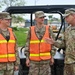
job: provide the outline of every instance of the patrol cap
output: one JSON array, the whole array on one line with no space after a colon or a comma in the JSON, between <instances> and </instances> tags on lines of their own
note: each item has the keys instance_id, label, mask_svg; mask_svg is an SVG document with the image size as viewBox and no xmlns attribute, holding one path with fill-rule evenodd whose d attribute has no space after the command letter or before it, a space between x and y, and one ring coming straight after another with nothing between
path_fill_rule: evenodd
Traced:
<instances>
[{"instance_id":1,"label":"patrol cap","mask_svg":"<svg viewBox=\"0 0 75 75\"><path fill-rule=\"evenodd\" d=\"M63 14L63 16L64 18L70 15L71 14L75 14L75 9L74 8L70 8L66 10L65 9L65 14Z\"/></svg>"},{"instance_id":2,"label":"patrol cap","mask_svg":"<svg viewBox=\"0 0 75 75\"><path fill-rule=\"evenodd\" d=\"M43 11L38 11L36 12L35 13L35 17L39 18L44 17L46 17Z\"/></svg>"},{"instance_id":3,"label":"patrol cap","mask_svg":"<svg viewBox=\"0 0 75 75\"><path fill-rule=\"evenodd\" d=\"M8 12L0 12L0 19L11 19L11 18Z\"/></svg>"}]
</instances>

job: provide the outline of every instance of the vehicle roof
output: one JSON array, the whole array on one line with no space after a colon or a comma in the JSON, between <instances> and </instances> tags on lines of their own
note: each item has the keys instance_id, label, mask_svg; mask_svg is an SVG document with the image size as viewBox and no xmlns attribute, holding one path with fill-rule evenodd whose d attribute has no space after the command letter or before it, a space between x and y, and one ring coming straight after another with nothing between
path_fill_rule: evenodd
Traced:
<instances>
[{"instance_id":1,"label":"vehicle roof","mask_svg":"<svg viewBox=\"0 0 75 75\"><path fill-rule=\"evenodd\" d=\"M40 11L40 10L45 12L46 13L57 11L62 12L60 13L64 13L65 9L71 8L75 8L75 5L45 5L41 6L12 6L5 9L5 11L9 12L10 14L14 14L27 13L34 13L36 11Z\"/></svg>"}]
</instances>

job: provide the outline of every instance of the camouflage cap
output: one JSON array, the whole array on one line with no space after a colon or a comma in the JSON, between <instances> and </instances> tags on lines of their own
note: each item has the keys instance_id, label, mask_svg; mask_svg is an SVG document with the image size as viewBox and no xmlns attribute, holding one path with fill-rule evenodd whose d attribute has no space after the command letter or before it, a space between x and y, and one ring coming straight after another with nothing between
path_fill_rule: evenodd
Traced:
<instances>
[{"instance_id":1,"label":"camouflage cap","mask_svg":"<svg viewBox=\"0 0 75 75\"><path fill-rule=\"evenodd\" d=\"M75 9L74 8L70 8L66 10L65 9L65 14L63 14L63 16L64 18L70 15L71 14L75 14Z\"/></svg>"},{"instance_id":2,"label":"camouflage cap","mask_svg":"<svg viewBox=\"0 0 75 75\"><path fill-rule=\"evenodd\" d=\"M39 18L42 17L46 17L43 11L38 11L36 12L35 13L35 17Z\"/></svg>"},{"instance_id":3,"label":"camouflage cap","mask_svg":"<svg viewBox=\"0 0 75 75\"><path fill-rule=\"evenodd\" d=\"M11 18L8 12L0 12L0 19L11 19Z\"/></svg>"}]
</instances>

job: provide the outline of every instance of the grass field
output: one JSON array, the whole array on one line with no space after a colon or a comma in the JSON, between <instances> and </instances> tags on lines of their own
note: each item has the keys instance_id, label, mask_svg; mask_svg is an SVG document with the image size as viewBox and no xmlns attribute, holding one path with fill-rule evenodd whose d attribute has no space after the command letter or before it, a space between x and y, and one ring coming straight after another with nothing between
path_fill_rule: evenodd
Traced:
<instances>
[{"instance_id":1,"label":"grass field","mask_svg":"<svg viewBox=\"0 0 75 75\"><path fill-rule=\"evenodd\" d=\"M18 47L19 46L24 46L26 42L27 34L28 28L17 28L19 29L14 29L14 32L17 38Z\"/></svg>"}]
</instances>

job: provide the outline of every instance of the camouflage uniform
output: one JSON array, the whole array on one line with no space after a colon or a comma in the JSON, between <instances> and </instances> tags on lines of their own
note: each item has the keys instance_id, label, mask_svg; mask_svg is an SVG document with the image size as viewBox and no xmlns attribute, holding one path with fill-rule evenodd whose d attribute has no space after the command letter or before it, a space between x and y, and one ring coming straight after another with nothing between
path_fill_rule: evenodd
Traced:
<instances>
[{"instance_id":1,"label":"camouflage uniform","mask_svg":"<svg viewBox=\"0 0 75 75\"><path fill-rule=\"evenodd\" d=\"M30 64L29 75L51 75L50 62L50 60L46 60L46 61L41 60L40 62L32 61L30 61ZM45 26L41 27L43 28L37 28L39 27L35 26L35 32L38 38L41 40L45 32ZM28 59L29 57L29 45L30 37L31 33L30 35L30 31L29 29L27 41L25 49L25 53L27 57ZM50 34L49 32L50 36L52 36L54 39L54 36L51 28L51 26L49 30Z\"/></svg>"},{"instance_id":2,"label":"camouflage uniform","mask_svg":"<svg viewBox=\"0 0 75 75\"><path fill-rule=\"evenodd\" d=\"M65 32L65 42L66 46L65 59L65 64L64 71L64 75L75 75L75 9L74 8L70 8L66 10L65 9L65 14L63 15L65 19L68 24L72 24L69 26L68 26Z\"/></svg>"},{"instance_id":3,"label":"camouflage uniform","mask_svg":"<svg viewBox=\"0 0 75 75\"><path fill-rule=\"evenodd\" d=\"M70 26L66 29L65 34L66 47L65 58L65 69L64 67L65 72L64 70L65 74L63 75L75 75L75 25L74 27Z\"/></svg>"},{"instance_id":4,"label":"camouflage uniform","mask_svg":"<svg viewBox=\"0 0 75 75\"><path fill-rule=\"evenodd\" d=\"M0 63L0 75L14 75L14 66L18 66L19 64L18 49L17 44L16 45L16 50L15 48L16 52L16 62L15 63L11 62L5 63ZM7 31L2 31L0 28L0 33L3 34L4 37L9 36L9 32Z\"/></svg>"},{"instance_id":5,"label":"camouflage uniform","mask_svg":"<svg viewBox=\"0 0 75 75\"><path fill-rule=\"evenodd\" d=\"M66 48L65 53L65 57L64 64L65 62L64 71L64 75L75 75L75 26L71 27L73 26L68 26L65 31L64 36L63 42L59 43L57 42L56 41L54 45L60 48L63 47L61 48L65 47Z\"/></svg>"}]
</instances>

